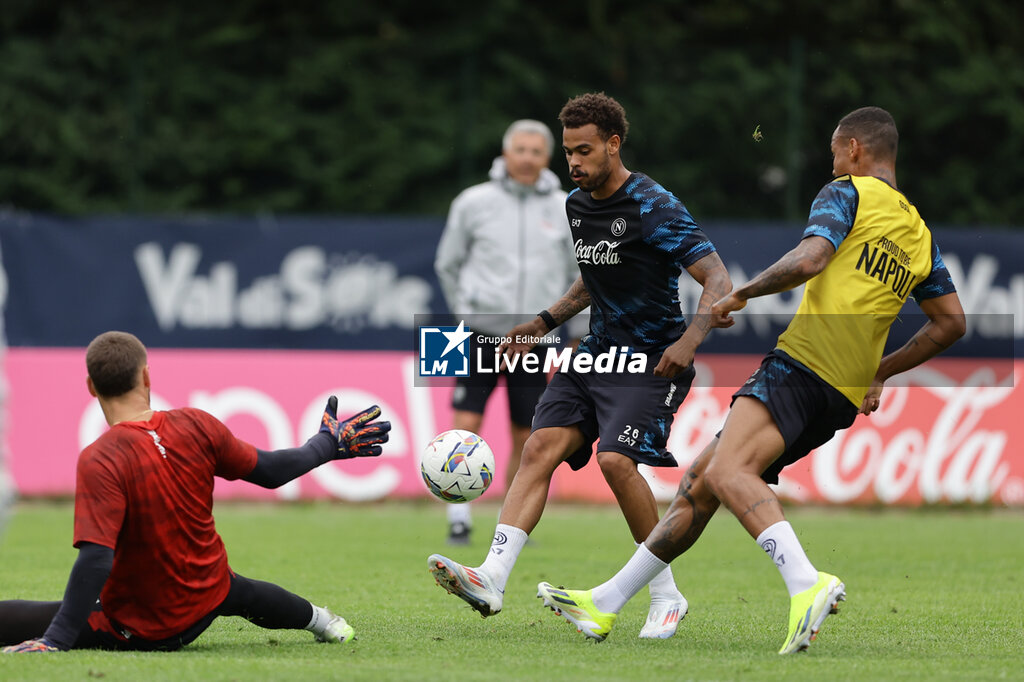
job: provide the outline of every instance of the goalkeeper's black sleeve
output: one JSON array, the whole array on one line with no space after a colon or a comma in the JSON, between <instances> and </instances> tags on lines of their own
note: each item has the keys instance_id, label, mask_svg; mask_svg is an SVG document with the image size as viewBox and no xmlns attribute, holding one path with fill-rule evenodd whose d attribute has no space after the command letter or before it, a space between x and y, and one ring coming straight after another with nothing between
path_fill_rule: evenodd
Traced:
<instances>
[{"instance_id":1,"label":"goalkeeper's black sleeve","mask_svg":"<svg viewBox=\"0 0 1024 682\"><path fill-rule=\"evenodd\" d=\"M93 543L83 542L79 548L79 554L71 571L61 606L44 634L44 638L54 645L63 650L71 649L86 625L90 614L111 571L114 553L113 549Z\"/></svg>"},{"instance_id":2,"label":"goalkeeper's black sleeve","mask_svg":"<svg viewBox=\"0 0 1024 682\"><path fill-rule=\"evenodd\" d=\"M257 450L258 456L256 465L252 471L244 480L266 488L276 488L333 459L337 451L337 442L329 433L319 432L311 438L302 446L271 451Z\"/></svg>"}]
</instances>

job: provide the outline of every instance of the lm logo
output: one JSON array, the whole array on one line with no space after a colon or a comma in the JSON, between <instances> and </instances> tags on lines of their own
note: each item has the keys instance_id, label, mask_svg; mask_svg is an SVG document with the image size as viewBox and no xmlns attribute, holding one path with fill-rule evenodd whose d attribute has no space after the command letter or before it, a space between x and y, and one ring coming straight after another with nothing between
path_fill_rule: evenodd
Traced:
<instances>
[{"instance_id":1,"label":"lm logo","mask_svg":"<svg viewBox=\"0 0 1024 682\"><path fill-rule=\"evenodd\" d=\"M456 327L419 327L419 375L429 377L456 377L469 376L470 363L469 340L473 332L465 327L464 320Z\"/></svg>"}]
</instances>

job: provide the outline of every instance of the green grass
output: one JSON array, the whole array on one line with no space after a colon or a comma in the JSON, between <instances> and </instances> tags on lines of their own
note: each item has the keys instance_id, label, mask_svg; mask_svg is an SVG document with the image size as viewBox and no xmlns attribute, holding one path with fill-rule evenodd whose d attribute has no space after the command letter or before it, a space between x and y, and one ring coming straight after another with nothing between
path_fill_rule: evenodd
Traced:
<instances>
[{"instance_id":1,"label":"green grass","mask_svg":"<svg viewBox=\"0 0 1024 682\"><path fill-rule=\"evenodd\" d=\"M613 506L550 506L507 585L504 612L486 621L435 585L426 568L426 556L437 551L474 565L482 560L496 513L495 506L478 505L473 546L447 551L442 505L412 502L383 504L219 505L216 516L234 569L245 576L274 581L344 615L356 628L358 640L342 646L318 645L307 632L262 630L239 618L221 619L182 652L149 654L77 651L66 654L0 657L0 680L489 680L493 679L562 680L966 680L1021 679L1024 658L1024 513L980 510L879 511L795 508L789 515L812 560L820 568L840 575L847 584L848 598L807 653L785 657L775 654L785 634L788 601L779 573L730 515L720 512L697 547L673 565L677 581L690 603L690 612L671 641L647 641L636 638L647 611L646 591L626 606L607 642L591 644L534 597L540 579L581 589L605 580L633 554L624 523ZM0 548L0 598L59 599L75 552L70 546L72 511L68 504L21 504Z\"/></svg>"}]
</instances>

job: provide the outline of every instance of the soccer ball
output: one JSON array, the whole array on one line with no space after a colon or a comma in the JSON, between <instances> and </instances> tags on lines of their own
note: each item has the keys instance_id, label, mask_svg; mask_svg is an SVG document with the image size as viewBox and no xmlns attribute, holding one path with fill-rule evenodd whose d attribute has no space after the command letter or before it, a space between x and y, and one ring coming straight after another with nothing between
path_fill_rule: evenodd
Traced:
<instances>
[{"instance_id":1,"label":"soccer ball","mask_svg":"<svg viewBox=\"0 0 1024 682\"><path fill-rule=\"evenodd\" d=\"M421 456L421 472L424 483L432 494L443 501L451 503L464 503L477 498L485 492L493 480L495 465L493 452L481 437L469 431L454 429L438 434L424 449Z\"/></svg>"}]
</instances>

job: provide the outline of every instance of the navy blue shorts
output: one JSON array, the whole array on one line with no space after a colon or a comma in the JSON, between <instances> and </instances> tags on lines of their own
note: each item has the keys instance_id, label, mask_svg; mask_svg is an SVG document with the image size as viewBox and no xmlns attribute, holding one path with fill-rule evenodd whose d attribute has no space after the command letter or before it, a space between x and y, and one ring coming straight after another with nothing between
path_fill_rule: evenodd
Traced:
<instances>
[{"instance_id":1,"label":"navy blue shorts","mask_svg":"<svg viewBox=\"0 0 1024 682\"><path fill-rule=\"evenodd\" d=\"M579 470L588 462L592 454L594 440L598 441L598 452L613 451L625 455L639 463L663 467L679 466L666 446L674 415L691 387L695 372L692 366L672 379L646 374L640 375L578 374L570 368L567 372L556 372L536 407L532 428L577 426L584 436L585 444L565 459L573 470Z\"/></svg>"},{"instance_id":2,"label":"navy blue shorts","mask_svg":"<svg viewBox=\"0 0 1024 682\"><path fill-rule=\"evenodd\" d=\"M478 414L483 414L489 398L497 384L499 376L504 376L506 384L511 422L523 426L530 426L535 408L547 384L547 376L542 372L523 372L521 365L517 365L514 371L503 370L499 373L474 374L470 376L457 378L452 398L452 407L456 410L468 411ZM481 349L485 357L490 357L495 352L496 344L481 342L478 338L473 344ZM539 345L534 350L541 358L545 356L547 346Z\"/></svg>"},{"instance_id":3,"label":"navy blue shorts","mask_svg":"<svg viewBox=\"0 0 1024 682\"><path fill-rule=\"evenodd\" d=\"M764 359L761 365L733 396L733 403L738 396L749 396L760 400L768 409L785 442L785 450L761 476L768 483L777 483L782 469L804 457L816 448L830 440L836 432L852 425L859 409L845 396L806 367L779 349L774 349Z\"/></svg>"}]
</instances>

